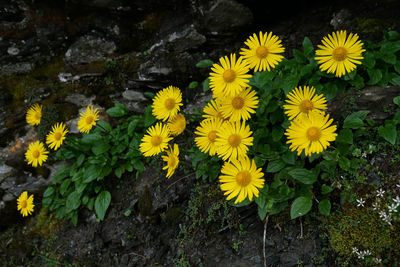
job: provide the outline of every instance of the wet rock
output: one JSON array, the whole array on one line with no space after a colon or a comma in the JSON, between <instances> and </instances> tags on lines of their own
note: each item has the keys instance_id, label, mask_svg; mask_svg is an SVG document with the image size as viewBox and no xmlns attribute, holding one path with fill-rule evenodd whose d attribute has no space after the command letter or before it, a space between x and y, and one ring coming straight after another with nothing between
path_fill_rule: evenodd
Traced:
<instances>
[{"instance_id":1,"label":"wet rock","mask_svg":"<svg viewBox=\"0 0 400 267\"><path fill-rule=\"evenodd\" d=\"M349 24L350 26L352 16L349 10L345 9L343 9L338 12L333 14L332 20L330 21L330 25L332 25L335 30L340 30L348 28Z\"/></svg>"},{"instance_id":2,"label":"wet rock","mask_svg":"<svg viewBox=\"0 0 400 267\"><path fill-rule=\"evenodd\" d=\"M215 34L220 34L224 35L231 34L235 34L236 31L242 28L246 27L252 23L253 19L252 12L248 8L241 4L235 1L231 0L217 0L209 9L204 11L204 16L202 19L202 25L208 33Z\"/></svg>"},{"instance_id":3,"label":"wet rock","mask_svg":"<svg viewBox=\"0 0 400 267\"><path fill-rule=\"evenodd\" d=\"M115 42L108 40L103 37L92 34L88 34L79 38L76 42L71 45L66 52L64 60L65 60L67 64L74 65L89 63L97 61L102 60L114 53L117 48Z\"/></svg>"}]
</instances>

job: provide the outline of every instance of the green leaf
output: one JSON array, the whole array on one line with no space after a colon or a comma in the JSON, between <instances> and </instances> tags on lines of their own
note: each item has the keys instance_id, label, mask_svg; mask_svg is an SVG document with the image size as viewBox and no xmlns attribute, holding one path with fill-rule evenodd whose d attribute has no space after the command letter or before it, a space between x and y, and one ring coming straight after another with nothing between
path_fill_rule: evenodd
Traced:
<instances>
[{"instance_id":1,"label":"green leaf","mask_svg":"<svg viewBox=\"0 0 400 267\"><path fill-rule=\"evenodd\" d=\"M99 128L103 131L110 132L112 129L111 125L108 122L101 120L97 122L97 125L101 127Z\"/></svg>"},{"instance_id":2,"label":"green leaf","mask_svg":"<svg viewBox=\"0 0 400 267\"><path fill-rule=\"evenodd\" d=\"M312 184L317 181L317 175L312 171L302 168L297 168L290 170L288 173L291 177L300 182L304 184Z\"/></svg>"},{"instance_id":3,"label":"green leaf","mask_svg":"<svg viewBox=\"0 0 400 267\"><path fill-rule=\"evenodd\" d=\"M353 144L353 134L351 129L347 128L343 129L342 129L336 139L337 143L338 142L349 144Z\"/></svg>"},{"instance_id":4,"label":"green leaf","mask_svg":"<svg viewBox=\"0 0 400 267\"><path fill-rule=\"evenodd\" d=\"M286 163L292 165L296 164L295 163L297 153L293 151L294 152L290 151L289 151L287 152L282 156L282 160Z\"/></svg>"},{"instance_id":5,"label":"green leaf","mask_svg":"<svg viewBox=\"0 0 400 267\"><path fill-rule=\"evenodd\" d=\"M400 76L396 74L393 74L393 76L390 81L392 85L399 86L400 84Z\"/></svg>"},{"instance_id":6,"label":"green leaf","mask_svg":"<svg viewBox=\"0 0 400 267\"><path fill-rule=\"evenodd\" d=\"M196 81L192 81L189 85L188 87L191 89L196 88L198 86L198 82Z\"/></svg>"},{"instance_id":7,"label":"green leaf","mask_svg":"<svg viewBox=\"0 0 400 267\"><path fill-rule=\"evenodd\" d=\"M280 160L273 160L275 161L270 161L268 164L267 168L267 172L271 172L271 173L280 171L280 170L284 168L286 164L285 163L284 161Z\"/></svg>"},{"instance_id":8,"label":"green leaf","mask_svg":"<svg viewBox=\"0 0 400 267\"><path fill-rule=\"evenodd\" d=\"M44 198L51 197L49 196L53 195L54 191L55 191L53 187L49 187L44 191L43 196Z\"/></svg>"},{"instance_id":9,"label":"green leaf","mask_svg":"<svg viewBox=\"0 0 400 267\"><path fill-rule=\"evenodd\" d=\"M400 96L395 97L393 99L393 103L397 105L398 106L400 106Z\"/></svg>"},{"instance_id":10,"label":"green leaf","mask_svg":"<svg viewBox=\"0 0 400 267\"><path fill-rule=\"evenodd\" d=\"M345 170L349 170L350 166L350 160L343 156L342 155L339 159L339 165L341 169Z\"/></svg>"},{"instance_id":11,"label":"green leaf","mask_svg":"<svg viewBox=\"0 0 400 267\"><path fill-rule=\"evenodd\" d=\"M366 117L366 115L370 112L366 110L361 110L363 111L358 111L351 114L346 117L344 121L343 128L348 128L357 129L363 126L364 125L363 121Z\"/></svg>"},{"instance_id":12,"label":"green leaf","mask_svg":"<svg viewBox=\"0 0 400 267\"><path fill-rule=\"evenodd\" d=\"M368 73L370 80L366 83L369 85L374 85L376 84L382 79L383 75L381 70L379 69L367 69L367 73Z\"/></svg>"},{"instance_id":13,"label":"green leaf","mask_svg":"<svg viewBox=\"0 0 400 267\"><path fill-rule=\"evenodd\" d=\"M379 136L383 137L384 139L393 145L396 143L397 132L396 127L393 123L388 123L383 126L379 126L378 131Z\"/></svg>"},{"instance_id":14,"label":"green leaf","mask_svg":"<svg viewBox=\"0 0 400 267\"><path fill-rule=\"evenodd\" d=\"M67 192L68 188L72 181L70 180L72 179L67 179L63 181L60 186L59 190L61 195L63 195Z\"/></svg>"},{"instance_id":15,"label":"green leaf","mask_svg":"<svg viewBox=\"0 0 400 267\"><path fill-rule=\"evenodd\" d=\"M102 154L106 152L110 149L110 145L106 142L96 143L91 149L92 151L95 155L99 155Z\"/></svg>"},{"instance_id":16,"label":"green leaf","mask_svg":"<svg viewBox=\"0 0 400 267\"><path fill-rule=\"evenodd\" d=\"M69 211L75 210L80 206L81 202L81 193L75 191L68 195L68 196L66 200L66 206Z\"/></svg>"},{"instance_id":17,"label":"green leaf","mask_svg":"<svg viewBox=\"0 0 400 267\"><path fill-rule=\"evenodd\" d=\"M83 182L86 183L88 183L98 178L102 170L102 169L100 166L96 165L90 165L86 170L85 168L84 174L84 178Z\"/></svg>"},{"instance_id":18,"label":"green leaf","mask_svg":"<svg viewBox=\"0 0 400 267\"><path fill-rule=\"evenodd\" d=\"M303 48L304 54L307 58L311 56L312 56L312 54L314 50L311 40L307 37L305 37L302 44Z\"/></svg>"},{"instance_id":19,"label":"green leaf","mask_svg":"<svg viewBox=\"0 0 400 267\"><path fill-rule=\"evenodd\" d=\"M368 69L372 69L375 65L375 57L373 53L369 52L365 52L363 55L364 59L362 61L363 65L367 67Z\"/></svg>"},{"instance_id":20,"label":"green leaf","mask_svg":"<svg viewBox=\"0 0 400 267\"><path fill-rule=\"evenodd\" d=\"M107 111L106 109L106 113L112 117L121 117L127 114L128 114L129 110L126 106L120 103L114 103L114 107L110 108Z\"/></svg>"},{"instance_id":21,"label":"green leaf","mask_svg":"<svg viewBox=\"0 0 400 267\"><path fill-rule=\"evenodd\" d=\"M206 78L202 83L203 92L205 92L209 91L210 87L209 86L210 81L209 78Z\"/></svg>"},{"instance_id":22,"label":"green leaf","mask_svg":"<svg viewBox=\"0 0 400 267\"><path fill-rule=\"evenodd\" d=\"M129 216L131 215L132 211L129 209L124 212L124 216L128 217Z\"/></svg>"},{"instance_id":23,"label":"green leaf","mask_svg":"<svg viewBox=\"0 0 400 267\"><path fill-rule=\"evenodd\" d=\"M206 68L210 67L214 64L213 61L212 61L208 59L206 59L199 61L196 65L196 67L201 68Z\"/></svg>"},{"instance_id":24,"label":"green leaf","mask_svg":"<svg viewBox=\"0 0 400 267\"><path fill-rule=\"evenodd\" d=\"M144 94L143 92L144 96L150 99L153 99L155 96L156 95L152 92L144 92Z\"/></svg>"},{"instance_id":25,"label":"green leaf","mask_svg":"<svg viewBox=\"0 0 400 267\"><path fill-rule=\"evenodd\" d=\"M333 189L331 187L324 184L321 186L321 193L324 195L329 193L333 191Z\"/></svg>"},{"instance_id":26,"label":"green leaf","mask_svg":"<svg viewBox=\"0 0 400 267\"><path fill-rule=\"evenodd\" d=\"M106 212L110 204L111 200L111 194L107 191L102 191L97 197L94 204L96 213L100 221L104 219Z\"/></svg>"},{"instance_id":27,"label":"green leaf","mask_svg":"<svg viewBox=\"0 0 400 267\"><path fill-rule=\"evenodd\" d=\"M76 163L78 167L82 164L85 159L85 154L80 154L77 159Z\"/></svg>"},{"instance_id":28,"label":"green leaf","mask_svg":"<svg viewBox=\"0 0 400 267\"><path fill-rule=\"evenodd\" d=\"M156 119L152 113L152 106L150 105L149 104L146 108L144 115L144 125L145 127L149 127L151 125L155 122L156 122Z\"/></svg>"},{"instance_id":29,"label":"green leaf","mask_svg":"<svg viewBox=\"0 0 400 267\"><path fill-rule=\"evenodd\" d=\"M122 170L121 167L117 167L119 168L115 169L114 174L115 172L115 175L119 178L121 178L122 174Z\"/></svg>"},{"instance_id":30,"label":"green leaf","mask_svg":"<svg viewBox=\"0 0 400 267\"><path fill-rule=\"evenodd\" d=\"M98 133L92 133L90 134L84 134L81 140L83 143L88 144L95 144L102 140L104 138Z\"/></svg>"},{"instance_id":31,"label":"green leaf","mask_svg":"<svg viewBox=\"0 0 400 267\"><path fill-rule=\"evenodd\" d=\"M127 131L129 136L133 136L132 135L134 132L139 122L139 120L138 119L134 119L129 123Z\"/></svg>"},{"instance_id":32,"label":"green leaf","mask_svg":"<svg viewBox=\"0 0 400 267\"><path fill-rule=\"evenodd\" d=\"M272 131L272 134L271 134L273 141L277 142L278 141L280 140L283 135L284 131L282 128L278 127L274 127Z\"/></svg>"},{"instance_id":33,"label":"green leaf","mask_svg":"<svg viewBox=\"0 0 400 267\"><path fill-rule=\"evenodd\" d=\"M331 208L331 204L329 200L327 199L323 199L323 200L319 202L318 207L319 212L323 215L328 216L330 213Z\"/></svg>"},{"instance_id":34,"label":"green leaf","mask_svg":"<svg viewBox=\"0 0 400 267\"><path fill-rule=\"evenodd\" d=\"M291 219L295 219L296 218L304 215L308 213L310 210L312 206L312 199L310 198L301 196L295 199L292 204L291 207L290 213Z\"/></svg>"}]
</instances>

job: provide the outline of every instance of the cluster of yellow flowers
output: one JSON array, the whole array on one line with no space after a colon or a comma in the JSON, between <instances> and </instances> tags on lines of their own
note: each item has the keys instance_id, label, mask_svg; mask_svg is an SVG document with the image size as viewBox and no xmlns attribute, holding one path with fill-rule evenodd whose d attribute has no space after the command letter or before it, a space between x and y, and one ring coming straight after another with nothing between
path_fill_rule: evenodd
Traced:
<instances>
[{"instance_id":1,"label":"cluster of yellow flowers","mask_svg":"<svg viewBox=\"0 0 400 267\"><path fill-rule=\"evenodd\" d=\"M251 78L250 69L257 71L269 71L284 59L280 54L286 51L278 37L270 33L264 33L260 32L258 36L254 34L245 41L246 48L242 48L240 52L241 57L237 59L235 53L229 56L221 57L218 62L212 66L210 76L210 85L213 95L213 100L203 109L204 119L197 128L195 142L202 152L220 156L225 162L222 168L220 178L221 188L227 196L227 200L237 197L235 203L243 201L247 197L252 200L253 195L257 197L264 184L263 173L256 166L254 160L250 160L247 155L248 147L252 145L253 139L251 130L245 123L258 106L258 97L248 84L249 78ZM303 87L297 88L288 95L287 105L284 105L285 113L290 116L291 124L286 133L292 151L297 150L299 155L304 150L308 157L313 153L320 153L329 146L329 142L334 141L336 137L336 126L330 126L333 120L322 111L327 108L325 97L321 95L315 95L315 88ZM357 64L361 64L362 43L356 34L350 34L346 39L346 31L340 31L324 37L315 58L320 65L320 69L334 74L339 77L355 69Z\"/></svg>"},{"instance_id":2,"label":"cluster of yellow flowers","mask_svg":"<svg viewBox=\"0 0 400 267\"><path fill-rule=\"evenodd\" d=\"M41 166L47 160L49 152L45 147L45 144L37 140L36 142L30 143L28 149L25 154L25 157L29 165L34 167ZM57 150L62 144L66 138L68 131L63 121L52 126L52 129L46 137L46 143L50 149ZM81 113L81 116L78 122L78 128L81 132L88 133L94 125L95 126L98 119L98 110L88 106L85 112ZM24 191L17 200L18 204L17 210L21 210L21 214L24 216L30 215L33 211L33 194L28 199L28 192ZM40 124L42 117L42 112L43 106L36 103L28 109L26 116L26 122L33 126Z\"/></svg>"},{"instance_id":3,"label":"cluster of yellow flowers","mask_svg":"<svg viewBox=\"0 0 400 267\"><path fill-rule=\"evenodd\" d=\"M174 138L170 136L178 136L186 129L186 121L185 116L179 113L182 104L182 94L179 88L172 86L168 87L163 89L157 93L153 100L152 109L152 113L157 119L168 123L157 122L155 126L151 126L143 137L139 148L142 154L147 157L156 155L166 150L167 155L163 155L162 159L168 164L162 168L167 171L166 177L169 178L173 175L179 163L179 148L177 144L171 145L167 143Z\"/></svg>"}]
</instances>

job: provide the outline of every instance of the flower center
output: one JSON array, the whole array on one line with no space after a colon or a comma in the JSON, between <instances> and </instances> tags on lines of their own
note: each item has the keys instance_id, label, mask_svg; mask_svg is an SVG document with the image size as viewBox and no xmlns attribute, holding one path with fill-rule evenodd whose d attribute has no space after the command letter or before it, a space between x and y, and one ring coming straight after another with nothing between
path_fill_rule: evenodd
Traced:
<instances>
[{"instance_id":1,"label":"flower center","mask_svg":"<svg viewBox=\"0 0 400 267\"><path fill-rule=\"evenodd\" d=\"M243 170L243 171L238 172L236 176L236 180L237 184L241 186L242 187L246 187L251 181L251 175L247 170Z\"/></svg>"},{"instance_id":2,"label":"flower center","mask_svg":"<svg viewBox=\"0 0 400 267\"><path fill-rule=\"evenodd\" d=\"M301 112L309 114L307 113L312 110L313 110L313 103L311 101L306 99L307 100L304 100L300 103L299 108Z\"/></svg>"},{"instance_id":3,"label":"flower center","mask_svg":"<svg viewBox=\"0 0 400 267\"><path fill-rule=\"evenodd\" d=\"M217 138L216 131L210 131L208 135L208 138L210 142L215 142L216 138Z\"/></svg>"},{"instance_id":4,"label":"flower center","mask_svg":"<svg viewBox=\"0 0 400 267\"><path fill-rule=\"evenodd\" d=\"M314 126L308 129L306 133L307 137L310 141L318 141L320 139L321 135L321 131L318 127L314 127Z\"/></svg>"},{"instance_id":5,"label":"flower center","mask_svg":"<svg viewBox=\"0 0 400 267\"><path fill-rule=\"evenodd\" d=\"M85 122L86 120L86 124L92 124L94 118L92 117L94 116L89 115L88 117L87 115Z\"/></svg>"},{"instance_id":6,"label":"flower center","mask_svg":"<svg viewBox=\"0 0 400 267\"><path fill-rule=\"evenodd\" d=\"M40 154L41 153L37 150L35 150L34 152L33 150L32 156L35 158L39 158Z\"/></svg>"},{"instance_id":7,"label":"flower center","mask_svg":"<svg viewBox=\"0 0 400 267\"><path fill-rule=\"evenodd\" d=\"M234 97L232 100L232 104L233 108L238 109L242 109L244 105L244 99L242 97L238 96Z\"/></svg>"},{"instance_id":8,"label":"flower center","mask_svg":"<svg viewBox=\"0 0 400 267\"><path fill-rule=\"evenodd\" d=\"M240 145L241 141L241 137L237 134L231 134L228 139L228 143L233 147L236 147Z\"/></svg>"},{"instance_id":9,"label":"flower center","mask_svg":"<svg viewBox=\"0 0 400 267\"><path fill-rule=\"evenodd\" d=\"M151 143L154 147L159 146L162 142L162 138L160 136L156 135L154 135L151 139Z\"/></svg>"},{"instance_id":10,"label":"flower center","mask_svg":"<svg viewBox=\"0 0 400 267\"><path fill-rule=\"evenodd\" d=\"M56 132L54 135L54 139L58 141L61 139L62 135L60 132Z\"/></svg>"},{"instance_id":11,"label":"flower center","mask_svg":"<svg viewBox=\"0 0 400 267\"><path fill-rule=\"evenodd\" d=\"M343 47L338 47L333 50L332 56L334 59L334 60L338 61L342 61L346 59L347 57L347 50Z\"/></svg>"},{"instance_id":12,"label":"flower center","mask_svg":"<svg viewBox=\"0 0 400 267\"><path fill-rule=\"evenodd\" d=\"M171 110L175 107L175 99L171 98L169 98L165 100L164 104L166 109Z\"/></svg>"},{"instance_id":13,"label":"flower center","mask_svg":"<svg viewBox=\"0 0 400 267\"><path fill-rule=\"evenodd\" d=\"M171 155L170 157L169 155L168 162L168 166L173 167L174 167L176 162L175 157Z\"/></svg>"},{"instance_id":14,"label":"flower center","mask_svg":"<svg viewBox=\"0 0 400 267\"><path fill-rule=\"evenodd\" d=\"M256 49L256 54L258 58L262 59L266 58L269 52L267 48L265 46L261 46Z\"/></svg>"},{"instance_id":15,"label":"flower center","mask_svg":"<svg viewBox=\"0 0 400 267\"><path fill-rule=\"evenodd\" d=\"M28 201L24 200L23 201L22 200L20 204L22 208L26 208L27 206L27 202Z\"/></svg>"},{"instance_id":16,"label":"flower center","mask_svg":"<svg viewBox=\"0 0 400 267\"><path fill-rule=\"evenodd\" d=\"M234 70L229 69L227 70L223 73L223 78L226 83L230 83L234 81L236 77L236 74Z\"/></svg>"}]
</instances>

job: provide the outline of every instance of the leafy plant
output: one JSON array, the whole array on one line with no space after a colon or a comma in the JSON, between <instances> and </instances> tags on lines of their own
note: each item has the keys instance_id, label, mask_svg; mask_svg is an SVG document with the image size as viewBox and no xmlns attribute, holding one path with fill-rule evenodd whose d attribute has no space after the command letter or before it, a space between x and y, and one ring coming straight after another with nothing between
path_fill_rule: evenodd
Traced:
<instances>
[{"instance_id":1,"label":"leafy plant","mask_svg":"<svg viewBox=\"0 0 400 267\"><path fill-rule=\"evenodd\" d=\"M84 206L90 210L94 209L99 220L103 220L111 201L111 193L106 189L105 179L115 177L120 178L125 171L136 171L136 176L145 169L138 147L145 127L151 125L155 120L151 113L151 107L147 108L143 117L135 115L127 117L129 111L126 106L116 102L113 107L106 111L111 117L120 118L118 124L113 127L109 122L101 120L97 122L97 126L92 132L81 137L68 136L62 148L57 152L55 159L67 162L59 171L43 195L43 205L51 210L55 210L58 218L72 219L73 225L77 225L79 209Z\"/></svg>"}]
</instances>

